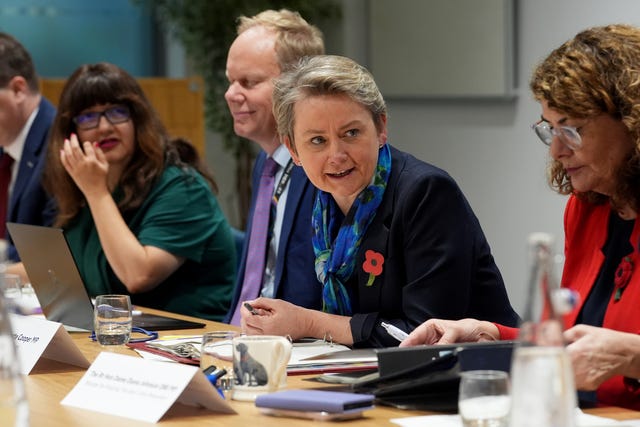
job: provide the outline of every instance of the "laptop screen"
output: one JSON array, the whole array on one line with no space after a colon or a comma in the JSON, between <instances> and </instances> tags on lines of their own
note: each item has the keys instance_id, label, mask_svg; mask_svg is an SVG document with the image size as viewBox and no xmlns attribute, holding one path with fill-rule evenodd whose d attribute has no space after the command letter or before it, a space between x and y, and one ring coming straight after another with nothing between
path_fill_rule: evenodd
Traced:
<instances>
[{"instance_id":1,"label":"laptop screen","mask_svg":"<svg viewBox=\"0 0 640 427\"><path fill-rule=\"evenodd\" d=\"M49 320L59 322L65 325L88 330L93 330L93 306L85 288L72 254L66 240L62 229L8 222L7 227L45 316Z\"/></svg>"},{"instance_id":2,"label":"laptop screen","mask_svg":"<svg viewBox=\"0 0 640 427\"><path fill-rule=\"evenodd\" d=\"M87 292L73 256L62 230L63 229L7 222L7 227L25 268L46 319L84 330L93 330L93 305ZM171 330L204 328L206 323L196 322L148 313L133 316L133 325L149 330Z\"/></svg>"}]
</instances>

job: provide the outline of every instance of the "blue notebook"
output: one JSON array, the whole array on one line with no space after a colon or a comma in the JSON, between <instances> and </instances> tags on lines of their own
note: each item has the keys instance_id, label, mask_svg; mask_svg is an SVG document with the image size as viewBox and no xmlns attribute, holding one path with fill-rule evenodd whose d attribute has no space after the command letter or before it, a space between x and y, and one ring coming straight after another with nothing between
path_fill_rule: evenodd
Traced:
<instances>
[{"instance_id":1,"label":"blue notebook","mask_svg":"<svg viewBox=\"0 0 640 427\"><path fill-rule=\"evenodd\" d=\"M374 396L369 394L363 394L317 390L286 390L282 391L260 395L256 398L255 405L261 408L267 408L314 412L342 413L357 410L361 411L372 408L373 404Z\"/></svg>"}]
</instances>

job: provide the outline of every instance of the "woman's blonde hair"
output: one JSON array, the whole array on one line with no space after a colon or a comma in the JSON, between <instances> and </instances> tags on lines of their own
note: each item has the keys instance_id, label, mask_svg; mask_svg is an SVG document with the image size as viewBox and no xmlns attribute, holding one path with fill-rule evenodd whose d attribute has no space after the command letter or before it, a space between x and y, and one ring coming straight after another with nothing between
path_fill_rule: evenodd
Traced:
<instances>
[{"instance_id":1,"label":"woman's blonde hair","mask_svg":"<svg viewBox=\"0 0 640 427\"><path fill-rule=\"evenodd\" d=\"M281 137L288 137L293 149L295 150L293 131L295 122L294 107L297 102L311 96L334 95L345 95L363 106L369 111L378 130L383 126L383 118L387 113L386 104L371 74L363 67L354 61L346 57L330 55L319 55L304 58L294 67L289 71L282 74L274 83L273 102L273 111L277 124L278 132Z\"/></svg>"}]
</instances>

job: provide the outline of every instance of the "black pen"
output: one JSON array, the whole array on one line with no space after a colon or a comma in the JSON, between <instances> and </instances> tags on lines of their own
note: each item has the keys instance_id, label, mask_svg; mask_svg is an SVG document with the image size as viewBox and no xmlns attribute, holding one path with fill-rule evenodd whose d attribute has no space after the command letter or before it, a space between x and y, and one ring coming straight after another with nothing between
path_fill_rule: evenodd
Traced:
<instances>
[{"instance_id":1,"label":"black pen","mask_svg":"<svg viewBox=\"0 0 640 427\"><path fill-rule=\"evenodd\" d=\"M245 301L244 306L247 310L251 312L252 315L258 315L259 313L256 309L247 302L246 303Z\"/></svg>"}]
</instances>

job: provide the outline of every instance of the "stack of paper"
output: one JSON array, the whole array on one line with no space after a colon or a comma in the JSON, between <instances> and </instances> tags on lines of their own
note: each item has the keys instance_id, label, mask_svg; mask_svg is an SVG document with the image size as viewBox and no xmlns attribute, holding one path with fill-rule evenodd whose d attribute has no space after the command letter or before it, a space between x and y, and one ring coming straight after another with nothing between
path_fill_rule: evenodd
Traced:
<instances>
[{"instance_id":1,"label":"stack of paper","mask_svg":"<svg viewBox=\"0 0 640 427\"><path fill-rule=\"evenodd\" d=\"M287 370L288 374L300 374L334 372L339 372L376 369L378 362L377 355L373 349L360 349L352 350L343 345L327 342L322 340L308 342L294 343L290 360Z\"/></svg>"},{"instance_id":2,"label":"stack of paper","mask_svg":"<svg viewBox=\"0 0 640 427\"><path fill-rule=\"evenodd\" d=\"M286 371L292 375L331 372L339 372L376 369L378 365L377 356L373 349L362 349L352 350L346 346L321 340L310 340L312 341L297 342L293 344L291 357ZM193 358L188 361L184 360L179 360L174 356L167 354L162 357L162 352L155 348L152 355L149 351L156 343L166 347L184 342L200 342L202 336L175 336L166 337L139 345L133 346L143 358L163 358L184 363L198 364L199 360ZM228 345L228 354L231 355L232 351L231 341Z\"/></svg>"}]
</instances>

